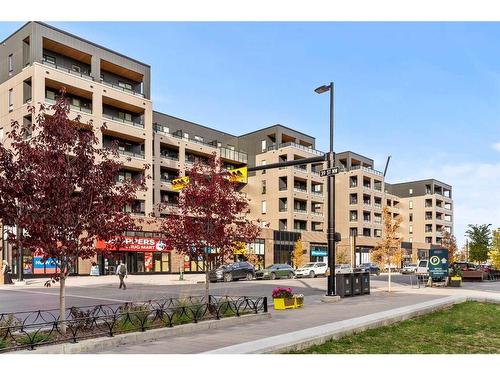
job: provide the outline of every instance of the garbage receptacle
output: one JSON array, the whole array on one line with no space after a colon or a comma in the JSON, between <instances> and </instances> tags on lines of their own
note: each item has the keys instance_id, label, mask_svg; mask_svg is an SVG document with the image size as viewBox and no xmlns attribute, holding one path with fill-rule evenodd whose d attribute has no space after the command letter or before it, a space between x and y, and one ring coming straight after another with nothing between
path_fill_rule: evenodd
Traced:
<instances>
[{"instance_id":1,"label":"garbage receptacle","mask_svg":"<svg viewBox=\"0 0 500 375\"><path fill-rule=\"evenodd\" d=\"M352 296L352 274L344 274L338 273L340 274L336 274L336 294L342 298Z\"/></svg>"},{"instance_id":2,"label":"garbage receptacle","mask_svg":"<svg viewBox=\"0 0 500 375\"><path fill-rule=\"evenodd\" d=\"M368 272L362 272L361 275L361 282L362 294L370 294L370 273Z\"/></svg>"},{"instance_id":3,"label":"garbage receptacle","mask_svg":"<svg viewBox=\"0 0 500 375\"><path fill-rule=\"evenodd\" d=\"M352 274L352 294L355 295L361 295L362 293L362 280L361 273L360 273L357 272Z\"/></svg>"}]
</instances>

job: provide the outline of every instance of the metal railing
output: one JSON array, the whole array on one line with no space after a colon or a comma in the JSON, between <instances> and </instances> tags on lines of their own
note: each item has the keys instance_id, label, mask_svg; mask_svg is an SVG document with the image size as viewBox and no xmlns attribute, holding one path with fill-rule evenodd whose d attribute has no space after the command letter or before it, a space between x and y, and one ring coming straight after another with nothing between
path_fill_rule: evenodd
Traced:
<instances>
[{"instance_id":1,"label":"metal railing","mask_svg":"<svg viewBox=\"0 0 500 375\"><path fill-rule=\"evenodd\" d=\"M42 64L48 66L49 66L57 70L63 71L70 74L78 76L82 78L94 81L94 78L88 74L86 74L70 69L66 67L51 63L43 59Z\"/></svg>"},{"instance_id":2,"label":"metal railing","mask_svg":"<svg viewBox=\"0 0 500 375\"><path fill-rule=\"evenodd\" d=\"M294 208L294 213L305 214L307 214L307 210L306 209L302 209Z\"/></svg>"},{"instance_id":3,"label":"metal railing","mask_svg":"<svg viewBox=\"0 0 500 375\"><path fill-rule=\"evenodd\" d=\"M308 173L307 168L302 167L298 166L294 166L294 169L304 173Z\"/></svg>"},{"instance_id":4,"label":"metal railing","mask_svg":"<svg viewBox=\"0 0 500 375\"><path fill-rule=\"evenodd\" d=\"M380 176L383 176L383 172L377 171L379 170L374 170L374 169L362 166L353 166L348 169L350 170L357 170L359 169L366 172Z\"/></svg>"},{"instance_id":5,"label":"metal railing","mask_svg":"<svg viewBox=\"0 0 500 375\"><path fill-rule=\"evenodd\" d=\"M144 128L144 123L132 121L129 121L121 118L106 114L103 113L102 116L113 121L122 123L126 125L132 126L140 128Z\"/></svg>"},{"instance_id":6,"label":"metal railing","mask_svg":"<svg viewBox=\"0 0 500 375\"><path fill-rule=\"evenodd\" d=\"M132 157L144 159L145 158L145 154L144 151L142 151L139 153L134 152L125 150L121 150L119 149L117 150L119 154Z\"/></svg>"},{"instance_id":7,"label":"metal railing","mask_svg":"<svg viewBox=\"0 0 500 375\"><path fill-rule=\"evenodd\" d=\"M92 109L90 108L85 107L81 106L78 106L68 103L70 110L74 110L90 114L92 114ZM45 102L52 105L56 103L56 100L46 97L45 98Z\"/></svg>"},{"instance_id":8,"label":"metal railing","mask_svg":"<svg viewBox=\"0 0 500 375\"><path fill-rule=\"evenodd\" d=\"M267 313L267 297L235 296L222 296L210 295L208 301L202 296L192 296L184 298L169 298L120 304L97 305L80 307L73 307L66 309L65 315L61 320L58 310L43 310L7 313L0 313L0 353L24 349L34 349L38 346L69 342L74 343L86 339L105 336L113 336L129 332L150 330L150 329L171 327L182 324L211 320L217 320L228 317L263 313ZM66 333L62 328L64 324Z\"/></svg>"},{"instance_id":9,"label":"metal railing","mask_svg":"<svg viewBox=\"0 0 500 375\"><path fill-rule=\"evenodd\" d=\"M305 189L294 187L294 191L296 192L303 193L307 193L307 189Z\"/></svg>"},{"instance_id":10,"label":"metal railing","mask_svg":"<svg viewBox=\"0 0 500 375\"><path fill-rule=\"evenodd\" d=\"M291 147L309 152L309 153L314 154L319 156L323 156L324 154L324 152L314 149L311 147L304 146L293 142L285 142L287 143L283 143L279 144L279 148L290 147Z\"/></svg>"},{"instance_id":11,"label":"metal railing","mask_svg":"<svg viewBox=\"0 0 500 375\"><path fill-rule=\"evenodd\" d=\"M168 155L160 154L160 156L161 158L175 161L179 161L178 155L177 157L176 157Z\"/></svg>"},{"instance_id":12,"label":"metal railing","mask_svg":"<svg viewBox=\"0 0 500 375\"><path fill-rule=\"evenodd\" d=\"M110 82L105 81L101 79L100 81L102 84L115 89L125 92L141 97L144 97L144 94L138 91L136 91L132 89L130 89L114 84Z\"/></svg>"}]
</instances>

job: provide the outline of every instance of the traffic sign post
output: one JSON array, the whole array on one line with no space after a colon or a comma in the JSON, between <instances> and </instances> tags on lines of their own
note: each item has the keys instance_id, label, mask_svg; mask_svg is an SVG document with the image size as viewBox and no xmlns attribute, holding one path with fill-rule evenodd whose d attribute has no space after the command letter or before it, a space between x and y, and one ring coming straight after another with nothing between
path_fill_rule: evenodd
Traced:
<instances>
[{"instance_id":1,"label":"traffic sign post","mask_svg":"<svg viewBox=\"0 0 500 375\"><path fill-rule=\"evenodd\" d=\"M320 177L328 177L339 173L339 167L331 167L333 168L328 168L320 171Z\"/></svg>"},{"instance_id":2,"label":"traffic sign post","mask_svg":"<svg viewBox=\"0 0 500 375\"><path fill-rule=\"evenodd\" d=\"M449 263L448 262L448 249L429 249L429 276L433 281L437 281L442 280L448 276Z\"/></svg>"}]
</instances>

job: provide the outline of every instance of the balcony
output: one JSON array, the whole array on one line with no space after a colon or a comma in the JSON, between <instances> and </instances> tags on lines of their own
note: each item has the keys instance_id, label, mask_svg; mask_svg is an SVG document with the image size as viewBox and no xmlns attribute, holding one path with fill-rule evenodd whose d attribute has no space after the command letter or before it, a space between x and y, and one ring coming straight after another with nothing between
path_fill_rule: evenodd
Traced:
<instances>
[{"instance_id":1,"label":"balcony","mask_svg":"<svg viewBox=\"0 0 500 375\"><path fill-rule=\"evenodd\" d=\"M58 65L54 63L52 63L46 60L42 60L42 64L63 72L78 76L85 79L89 80L94 81L94 79L90 74L86 74L80 71L71 69L64 66Z\"/></svg>"},{"instance_id":2,"label":"balcony","mask_svg":"<svg viewBox=\"0 0 500 375\"><path fill-rule=\"evenodd\" d=\"M323 156L324 152L314 149L311 147L304 146L293 142L286 142L284 143L280 143L279 146L276 144L270 145L272 146L267 147L267 151L271 151L276 150L279 148L292 147L301 150L305 151L314 155Z\"/></svg>"},{"instance_id":3,"label":"balcony","mask_svg":"<svg viewBox=\"0 0 500 375\"><path fill-rule=\"evenodd\" d=\"M145 154L144 151L133 151L125 149L122 149L118 148L118 153L125 156L133 157L143 159L145 158Z\"/></svg>"},{"instance_id":4,"label":"balcony","mask_svg":"<svg viewBox=\"0 0 500 375\"><path fill-rule=\"evenodd\" d=\"M306 209L298 208L294 208L294 213L305 214L307 214L307 210Z\"/></svg>"},{"instance_id":5,"label":"balcony","mask_svg":"<svg viewBox=\"0 0 500 375\"><path fill-rule=\"evenodd\" d=\"M108 114L103 114L103 118L109 119L113 121L122 123L126 125L133 126L135 127L144 129L144 123L140 120L133 121L126 120L128 119L118 117Z\"/></svg>"},{"instance_id":6,"label":"balcony","mask_svg":"<svg viewBox=\"0 0 500 375\"><path fill-rule=\"evenodd\" d=\"M221 158L230 160L235 161L246 164L248 163L248 154L244 152L240 151L233 150L225 147L221 147L219 148L220 152L220 156Z\"/></svg>"},{"instance_id":7,"label":"balcony","mask_svg":"<svg viewBox=\"0 0 500 375\"><path fill-rule=\"evenodd\" d=\"M383 176L383 172L378 171L373 169L358 165L359 166L353 166L349 168L350 171L357 170L361 170L365 172L379 176Z\"/></svg>"},{"instance_id":8,"label":"balcony","mask_svg":"<svg viewBox=\"0 0 500 375\"><path fill-rule=\"evenodd\" d=\"M123 86L123 85L111 83L101 79L100 82L104 85L115 89L121 91L125 92L144 98L144 94L131 88Z\"/></svg>"},{"instance_id":9,"label":"balcony","mask_svg":"<svg viewBox=\"0 0 500 375\"><path fill-rule=\"evenodd\" d=\"M69 107L70 110L73 110L83 112L88 114L92 114L91 102L89 103L84 103L77 101L75 101L70 97L67 98L67 103ZM45 103L53 105L56 103L56 99L51 98L46 96L45 99ZM78 103L80 104L75 104Z\"/></svg>"},{"instance_id":10,"label":"balcony","mask_svg":"<svg viewBox=\"0 0 500 375\"><path fill-rule=\"evenodd\" d=\"M324 195L322 191L316 191L312 190L311 193L311 195L319 197L323 197Z\"/></svg>"},{"instance_id":11,"label":"balcony","mask_svg":"<svg viewBox=\"0 0 500 375\"><path fill-rule=\"evenodd\" d=\"M324 213L322 212L317 212L313 211L312 210L311 215L316 216L323 217L324 215Z\"/></svg>"},{"instance_id":12,"label":"balcony","mask_svg":"<svg viewBox=\"0 0 500 375\"><path fill-rule=\"evenodd\" d=\"M294 188L294 192L301 193L307 193L307 188L295 187Z\"/></svg>"},{"instance_id":13,"label":"balcony","mask_svg":"<svg viewBox=\"0 0 500 375\"><path fill-rule=\"evenodd\" d=\"M308 167L294 166L294 168L295 170L300 172L303 173L308 173L307 168Z\"/></svg>"},{"instance_id":14,"label":"balcony","mask_svg":"<svg viewBox=\"0 0 500 375\"><path fill-rule=\"evenodd\" d=\"M163 159L171 160L174 161L178 162L179 160L178 156L172 156L174 155L160 153L160 157Z\"/></svg>"}]
</instances>

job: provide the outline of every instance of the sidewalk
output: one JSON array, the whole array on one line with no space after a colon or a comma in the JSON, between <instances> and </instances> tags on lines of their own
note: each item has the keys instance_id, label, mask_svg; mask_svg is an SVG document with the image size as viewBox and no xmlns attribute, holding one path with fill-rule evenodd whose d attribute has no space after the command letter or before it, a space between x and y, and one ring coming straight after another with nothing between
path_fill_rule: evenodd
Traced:
<instances>
[{"instance_id":1,"label":"sidewalk","mask_svg":"<svg viewBox=\"0 0 500 375\"><path fill-rule=\"evenodd\" d=\"M379 291L368 296L360 296L343 299L337 303L325 304L320 301L321 296L312 296L306 299L303 309L294 310L276 311L271 308L272 319L266 321L227 328L214 330L153 341L139 345L118 346L102 353L129 354L135 353L140 354L169 353L167 354L201 353L276 336L334 323L341 325L348 320L369 315L437 300L450 296L468 296L498 299L498 293L473 290L460 290L449 288L438 288L414 289L406 287L396 287L392 293Z\"/></svg>"},{"instance_id":2,"label":"sidewalk","mask_svg":"<svg viewBox=\"0 0 500 375\"><path fill-rule=\"evenodd\" d=\"M184 281L179 281L179 274L153 274L151 275L128 275L127 282L140 284L161 285L182 285L204 283L205 279L205 274L184 274ZM110 284L116 284L117 276L115 275L107 275L103 276L71 276L66 279L66 287L77 287ZM25 288L38 288L43 287L45 283L50 279L46 278L34 278L32 279L26 279L26 285L0 285L0 289Z\"/></svg>"}]
</instances>

